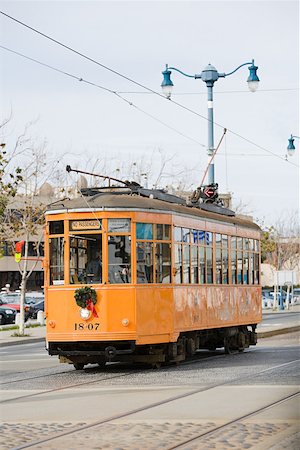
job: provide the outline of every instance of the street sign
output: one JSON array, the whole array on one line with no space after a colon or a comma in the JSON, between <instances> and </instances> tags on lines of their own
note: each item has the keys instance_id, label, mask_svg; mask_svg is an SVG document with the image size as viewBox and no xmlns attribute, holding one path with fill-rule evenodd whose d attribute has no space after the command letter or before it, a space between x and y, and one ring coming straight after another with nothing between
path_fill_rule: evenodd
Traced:
<instances>
[{"instance_id":1,"label":"street sign","mask_svg":"<svg viewBox=\"0 0 300 450\"><path fill-rule=\"evenodd\" d=\"M208 187L204 189L204 193L206 197L211 198L215 193L214 189L213 189L209 187Z\"/></svg>"},{"instance_id":2,"label":"street sign","mask_svg":"<svg viewBox=\"0 0 300 450\"><path fill-rule=\"evenodd\" d=\"M292 285L294 284L294 280L296 280L296 275L295 271L286 270L282 270L280 271L276 271L274 274L274 285L277 286Z\"/></svg>"}]
</instances>

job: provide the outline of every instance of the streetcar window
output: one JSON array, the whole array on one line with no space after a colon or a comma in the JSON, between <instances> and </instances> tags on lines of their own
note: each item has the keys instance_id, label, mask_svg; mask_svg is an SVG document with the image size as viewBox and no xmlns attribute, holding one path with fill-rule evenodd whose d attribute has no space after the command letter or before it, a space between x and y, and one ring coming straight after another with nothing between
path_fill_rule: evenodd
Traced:
<instances>
[{"instance_id":1,"label":"streetcar window","mask_svg":"<svg viewBox=\"0 0 300 450\"><path fill-rule=\"evenodd\" d=\"M190 283L190 246L188 245L183 245L183 283Z\"/></svg>"},{"instance_id":2,"label":"streetcar window","mask_svg":"<svg viewBox=\"0 0 300 450\"><path fill-rule=\"evenodd\" d=\"M130 226L131 222L130 219L120 218L117 219L108 219L108 232L114 233L119 232L130 232Z\"/></svg>"},{"instance_id":3,"label":"streetcar window","mask_svg":"<svg viewBox=\"0 0 300 450\"><path fill-rule=\"evenodd\" d=\"M199 280L198 263L198 247L195 245L194 244L191 248L191 283L196 284L198 284Z\"/></svg>"},{"instance_id":4,"label":"streetcar window","mask_svg":"<svg viewBox=\"0 0 300 450\"><path fill-rule=\"evenodd\" d=\"M199 257L200 263L200 282L201 284L205 284L206 282L206 272L205 255L205 247L201 247L203 246L199 247L200 253Z\"/></svg>"},{"instance_id":5,"label":"streetcar window","mask_svg":"<svg viewBox=\"0 0 300 450\"><path fill-rule=\"evenodd\" d=\"M188 243L190 242L190 229L184 228L182 228L182 232L183 242Z\"/></svg>"},{"instance_id":6,"label":"streetcar window","mask_svg":"<svg viewBox=\"0 0 300 450\"><path fill-rule=\"evenodd\" d=\"M59 237L57 238L53 238L49 239L50 266L50 285L60 285L64 284L64 237Z\"/></svg>"},{"instance_id":7,"label":"streetcar window","mask_svg":"<svg viewBox=\"0 0 300 450\"><path fill-rule=\"evenodd\" d=\"M216 234L216 284L228 284L228 236L223 234Z\"/></svg>"},{"instance_id":8,"label":"streetcar window","mask_svg":"<svg viewBox=\"0 0 300 450\"><path fill-rule=\"evenodd\" d=\"M155 239L158 240L170 240L170 225L162 224L156 224L155 227Z\"/></svg>"},{"instance_id":9,"label":"streetcar window","mask_svg":"<svg viewBox=\"0 0 300 450\"><path fill-rule=\"evenodd\" d=\"M254 284L259 284L259 255L260 254L256 253L254 255Z\"/></svg>"},{"instance_id":10,"label":"streetcar window","mask_svg":"<svg viewBox=\"0 0 300 450\"><path fill-rule=\"evenodd\" d=\"M206 239L205 241L206 236L206 232L204 231L198 231L198 242L203 245L207 244L206 243Z\"/></svg>"},{"instance_id":11,"label":"streetcar window","mask_svg":"<svg viewBox=\"0 0 300 450\"><path fill-rule=\"evenodd\" d=\"M222 246L225 247L223 246L227 247L228 245L228 236L223 234L222 235Z\"/></svg>"},{"instance_id":12,"label":"streetcar window","mask_svg":"<svg viewBox=\"0 0 300 450\"><path fill-rule=\"evenodd\" d=\"M182 229L179 227L174 227L174 240L177 242L181 242L182 240Z\"/></svg>"},{"instance_id":13,"label":"streetcar window","mask_svg":"<svg viewBox=\"0 0 300 450\"><path fill-rule=\"evenodd\" d=\"M221 245L222 239L222 235L220 234L216 234L215 237L216 245Z\"/></svg>"},{"instance_id":14,"label":"streetcar window","mask_svg":"<svg viewBox=\"0 0 300 450\"><path fill-rule=\"evenodd\" d=\"M198 242L201 244L199 248L199 267L200 277L198 281L202 284L213 284L213 260L212 256L213 254L213 250L211 246L213 234L211 232L203 231L198 231Z\"/></svg>"},{"instance_id":15,"label":"streetcar window","mask_svg":"<svg viewBox=\"0 0 300 450\"><path fill-rule=\"evenodd\" d=\"M152 224L144 223L137 223L136 226L136 238L139 239L152 240L153 238L153 226Z\"/></svg>"},{"instance_id":16,"label":"streetcar window","mask_svg":"<svg viewBox=\"0 0 300 450\"><path fill-rule=\"evenodd\" d=\"M232 284L236 284L237 282L237 255L236 251L234 247L231 247L231 270ZM232 237L231 240L232 242Z\"/></svg>"},{"instance_id":17,"label":"streetcar window","mask_svg":"<svg viewBox=\"0 0 300 450\"><path fill-rule=\"evenodd\" d=\"M243 242L244 240L243 246L244 244L244 250L249 250L249 239L248 238L244 238L244 239Z\"/></svg>"},{"instance_id":18,"label":"streetcar window","mask_svg":"<svg viewBox=\"0 0 300 450\"><path fill-rule=\"evenodd\" d=\"M171 283L171 249L169 243L156 243L155 248L155 252L156 274L156 283Z\"/></svg>"},{"instance_id":19,"label":"streetcar window","mask_svg":"<svg viewBox=\"0 0 300 450\"><path fill-rule=\"evenodd\" d=\"M228 284L229 279L228 278L228 236L223 234L222 237L222 283L224 284Z\"/></svg>"},{"instance_id":20,"label":"streetcar window","mask_svg":"<svg viewBox=\"0 0 300 450\"><path fill-rule=\"evenodd\" d=\"M83 284L102 283L102 234L96 234L94 235L89 234L85 235L70 235L70 284Z\"/></svg>"},{"instance_id":21,"label":"streetcar window","mask_svg":"<svg viewBox=\"0 0 300 450\"><path fill-rule=\"evenodd\" d=\"M222 252L222 283L224 284L228 284L228 251L227 249L223 247Z\"/></svg>"},{"instance_id":22,"label":"streetcar window","mask_svg":"<svg viewBox=\"0 0 300 450\"><path fill-rule=\"evenodd\" d=\"M254 284L254 255L253 253L249 253L249 282L250 284Z\"/></svg>"},{"instance_id":23,"label":"streetcar window","mask_svg":"<svg viewBox=\"0 0 300 450\"><path fill-rule=\"evenodd\" d=\"M237 243L237 238L234 236L232 236L231 239L231 249L236 249Z\"/></svg>"},{"instance_id":24,"label":"streetcar window","mask_svg":"<svg viewBox=\"0 0 300 450\"><path fill-rule=\"evenodd\" d=\"M49 234L52 235L60 234L64 234L64 221L62 220L60 221L53 221L49 222Z\"/></svg>"},{"instance_id":25,"label":"streetcar window","mask_svg":"<svg viewBox=\"0 0 300 450\"><path fill-rule=\"evenodd\" d=\"M212 245L213 239L213 234L210 232L205 232L205 244L208 245Z\"/></svg>"},{"instance_id":26,"label":"streetcar window","mask_svg":"<svg viewBox=\"0 0 300 450\"><path fill-rule=\"evenodd\" d=\"M249 282L249 254L248 252L244 252L244 259L243 272L244 276L243 280L243 284L248 284Z\"/></svg>"},{"instance_id":27,"label":"streetcar window","mask_svg":"<svg viewBox=\"0 0 300 450\"><path fill-rule=\"evenodd\" d=\"M193 244L197 244L198 242L198 231L196 230L191 230L191 241Z\"/></svg>"},{"instance_id":28,"label":"streetcar window","mask_svg":"<svg viewBox=\"0 0 300 450\"><path fill-rule=\"evenodd\" d=\"M243 248L243 238L239 237L237 239L237 246L238 250L242 250Z\"/></svg>"},{"instance_id":29,"label":"streetcar window","mask_svg":"<svg viewBox=\"0 0 300 450\"><path fill-rule=\"evenodd\" d=\"M137 284L149 283L153 283L153 244L149 242L139 242L136 247L137 269Z\"/></svg>"},{"instance_id":30,"label":"streetcar window","mask_svg":"<svg viewBox=\"0 0 300 450\"><path fill-rule=\"evenodd\" d=\"M198 240L199 244L204 245L211 245L212 243L212 233L210 232L202 231L198 231Z\"/></svg>"},{"instance_id":31,"label":"streetcar window","mask_svg":"<svg viewBox=\"0 0 300 450\"><path fill-rule=\"evenodd\" d=\"M131 282L131 241L130 236L108 236L108 279L109 283L114 284L118 284L127 283Z\"/></svg>"},{"instance_id":32,"label":"streetcar window","mask_svg":"<svg viewBox=\"0 0 300 450\"><path fill-rule=\"evenodd\" d=\"M241 251L237 252L237 282L238 284L242 284L243 278L243 255Z\"/></svg>"},{"instance_id":33,"label":"streetcar window","mask_svg":"<svg viewBox=\"0 0 300 450\"><path fill-rule=\"evenodd\" d=\"M174 278L174 282L177 284L181 284L183 280L182 263L182 245L180 244L176 244L175 247L175 265Z\"/></svg>"},{"instance_id":34,"label":"streetcar window","mask_svg":"<svg viewBox=\"0 0 300 450\"><path fill-rule=\"evenodd\" d=\"M217 284L221 284L222 282L222 255L221 248L216 248L216 282Z\"/></svg>"},{"instance_id":35,"label":"streetcar window","mask_svg":"<svg viewBox=\"0 0 300 450\"><path fill-rule=\"evenodd\" d=\"M212 248L206 247L206 281L208 284L212 284L213 282L213 257Z\"/></svg>"}]
</instances>

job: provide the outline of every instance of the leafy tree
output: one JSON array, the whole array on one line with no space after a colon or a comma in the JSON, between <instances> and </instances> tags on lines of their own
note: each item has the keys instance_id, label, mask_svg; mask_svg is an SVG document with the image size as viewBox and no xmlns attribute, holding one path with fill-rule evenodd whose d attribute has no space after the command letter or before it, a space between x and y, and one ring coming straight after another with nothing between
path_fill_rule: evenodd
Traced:
<instances>
[{"instance_id":1,"label":"leafy tree","mask_svg":"<svg viewBox=\"0 0 300 450\"><path fill-rule=\"evenodd\" d=\"M268 261L276 249L276 241L274 235L275 231L274 227L269 227L264 230L263 229L261 240L261 259L263 263Z\"/></svg>"}]
</instances>

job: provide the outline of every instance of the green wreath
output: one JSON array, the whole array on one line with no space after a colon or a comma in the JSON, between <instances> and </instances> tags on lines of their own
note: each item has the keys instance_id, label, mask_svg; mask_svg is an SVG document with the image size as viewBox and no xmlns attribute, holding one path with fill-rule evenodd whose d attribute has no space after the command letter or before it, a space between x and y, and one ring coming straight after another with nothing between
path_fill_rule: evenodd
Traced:
<instances>
[{"instance_id":1,"label":"green wreath","mask_svg":"<svg viewBox=\"0 0 300 450\"><path fill-rule=\"evenodd\" d=\"M79 288L75 290L74 297L76 302L78 306L82 308L86 308L91 300L92 300L93 304L95 305L97 301L97 298L95 289L85 286L86 287Z\"/></svg>"}]
</instances>

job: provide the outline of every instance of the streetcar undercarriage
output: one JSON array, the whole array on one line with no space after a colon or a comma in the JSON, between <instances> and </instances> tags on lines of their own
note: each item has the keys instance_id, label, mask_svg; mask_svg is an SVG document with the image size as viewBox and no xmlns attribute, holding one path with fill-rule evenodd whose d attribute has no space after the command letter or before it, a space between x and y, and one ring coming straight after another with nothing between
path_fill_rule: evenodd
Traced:
<instances>
[{"instance_id":1,"label":"streetcar undercarriage","mask_svg":"<svg viewBox=\"0 0 300 450\"><path fill-rule=\"evenodd\" d=\"M88 341L74 342L48 342L48 351L50 355L58 355L60 362L65 363L73 364L76 369L83 369L84 365L89 364L98 364L103 367L106 362L114 361L119 362L145 363L157 367L164 363L177 363L184 360L189 357L193 356L199 349L206 349L213 351L219 348L224 348L225 353L241 352L251 345L256 345L257 341L256 324L234 327L230 327L215 329L191 331L181 333L177 342L146 345L136 345L134 341L120 341L104 342L100 341L92 342Z\"/></svg>"}]
</instances>

